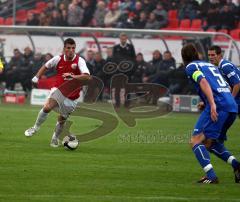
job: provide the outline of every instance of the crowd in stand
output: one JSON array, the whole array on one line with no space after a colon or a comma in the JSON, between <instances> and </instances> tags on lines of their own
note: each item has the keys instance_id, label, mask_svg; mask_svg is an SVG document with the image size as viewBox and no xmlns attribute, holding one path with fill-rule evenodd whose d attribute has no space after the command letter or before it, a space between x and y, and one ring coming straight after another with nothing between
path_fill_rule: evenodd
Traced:
<instances>
[{"instance_id":1,"label":"crowd in stand","mask_svg":"<svg viewBox=\"0 0 240 202\"><path fill-rule=\"evenodd\" d=\"M191 90L189 87L187 79L185 75L184 67L181 64L178 68L174 59L170 51L166 51L162 54L159 50L154 50L152 54L152 61L145 61L143 53L134 54L132 58L133 64L133 68L127 74L130 83L154 83L161 84L170 89L170 93L179 93L190 94ZM29 92L32 88L31 78L36 74L40 67L53 57L50 53L45 54L35 53L27 46L22 54L19 49L13 49L13 56L8 63L2 56L1 58L5 67L3 72L0 76L0 82L5 82L6 89L11 90L15 90L15 84L19 82L25 92ZM112 76L120 72L107 73L104 70L105 65L113 62L116 64L122 61L118 60L118 56L114 47L109 47L106 52L107 54L105 58L103 58L101 53L90 50L86 51L85 59L88 67L92 75L97 77L103 81L105 87L104 91L109 93L110 83ZM41 78L48 78L54 76L55 72L50 70Z\"/></svg>"},{"instance_id":2,"label":"crowd in stand","mask_svg":"<svg viewBox=\"0 0 240 202\"><path fill-rule=\"evenodd\" d=\"M142 29L158 29L167 27L169 21L168 10L177 10L177 17L179 20L186 19L201 19L203 22L202 28L205 30L210 29L220 30L218 29L227 29L229 30L237 28L240 17L240 3L235 4L230 0L204 0L200 3L195 0L172 0L174 1L163 0L159 1L155 0L141 0L137 1L131 0L85 0L62 0L56 7L53 1L48 2L47 6L42 13L36 14L29 12L28 15L26 24L29 25L56 26L78 26L101 27L133 28Z\"/></svg>"}]
</instances>

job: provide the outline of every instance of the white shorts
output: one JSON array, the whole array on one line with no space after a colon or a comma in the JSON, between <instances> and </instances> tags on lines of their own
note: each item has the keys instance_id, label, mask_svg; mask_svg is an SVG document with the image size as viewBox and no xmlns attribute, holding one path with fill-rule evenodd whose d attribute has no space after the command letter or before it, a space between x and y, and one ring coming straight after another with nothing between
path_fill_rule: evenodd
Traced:
<instances>
[{"instance_id":1,"label":"white shorts","mask_svg":"<svg viewBox=\"0 0 240 202\"><path fill-rule=\"evenodd\" d=\"M57 101L58 105L59 106L53 109L58 112L62 116L65 118L68 118L69 116L75 109L77 107L78 99L74 100L72 100L64 96L59 89L55 88L52 88L51 90L48 98L51 98Z\"/></svg>"}]
</instances>

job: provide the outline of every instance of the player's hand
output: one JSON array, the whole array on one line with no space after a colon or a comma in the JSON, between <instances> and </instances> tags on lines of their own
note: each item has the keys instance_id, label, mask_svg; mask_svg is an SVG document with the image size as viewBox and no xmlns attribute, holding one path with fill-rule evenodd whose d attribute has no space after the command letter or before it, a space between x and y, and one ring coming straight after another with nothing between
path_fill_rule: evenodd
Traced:
<instances>
[{"instance_id":1,"label":"player's hand","mask_svg":"<svg viewBox=\"0 0 240 202\"><path fill-rule=\"evenodd\" d=\"M64 80L72 80L74 77L75 76L71 73L65 73L61 76L63 76Z\"/></svg>"},{"instance_id":2,"label":"player's hand","mask_svg":"<svg viewBox=\"0 0 240 202\"><path fill-rule=\"evenodd\" d=\"M211 117L212 121L216 122L218 119L218 114L216 108L216 104L215 103L211 105Z\"/></svg>"},{"instance_id":3,"label":"player's hand","mask_svg":"<svg viewBox=\"0 0 240 202\"><path fill-rule=\"evenodd\" d=\"M38 87L37 86L39 79L37 76L34 76L32 79L32 83L34 87Z\"/></svg>"},{"instance_id":4,"label":"player's hand","mask_svg":"<svg viewBox=\"0 0 240 202\"><path fill-rule=\"evenodd\" d=\"M202 102L199 102L197 106L200 111L202 111L205 107L205 106L204 102L200 101Z\"/></svg>"}]
</instances>

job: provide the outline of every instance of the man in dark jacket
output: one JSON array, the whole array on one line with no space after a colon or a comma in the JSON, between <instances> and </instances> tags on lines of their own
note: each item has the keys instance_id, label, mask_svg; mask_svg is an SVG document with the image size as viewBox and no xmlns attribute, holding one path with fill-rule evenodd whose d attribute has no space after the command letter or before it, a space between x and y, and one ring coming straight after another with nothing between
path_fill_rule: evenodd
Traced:
<instances>
[{"instance_id":1,"label":"man in dark jacket","mask_svg":"<svg viewBox=\"0 0 240 202\"><path fill-rule=\"evenodd\" d=\"M117 63L118 67L118 71L116 71L115 75L119 73L123 73L128 76L129 80L131 80L130 79L135 67L135 60L136 56L134 46L131 44L127 43L128 37L125 33L121 33L120 36L120 44L115 45L113 48L113 58L116 63ZM120 93L121 89L125 89L123 90L125 93L125 106L127 106L129 104L127 100L127 89L124 88L124 84L120 81L118 82L113 82L118 85L112 87L115 92L114 95L115 95L113 99L114 99L116 108L117 107L120 107Z\"/></svg>"}]
</instances>

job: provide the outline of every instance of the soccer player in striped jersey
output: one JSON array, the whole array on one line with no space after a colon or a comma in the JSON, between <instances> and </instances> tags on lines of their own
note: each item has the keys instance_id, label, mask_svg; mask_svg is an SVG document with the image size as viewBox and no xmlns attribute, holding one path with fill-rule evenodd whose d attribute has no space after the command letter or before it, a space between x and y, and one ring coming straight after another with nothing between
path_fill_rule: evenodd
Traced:
<instances>
[{"instance_id":1,"label":"soccer player in striped jersey","mask_svg":"<svg viewBox=\"0 0 240 202\"><path fill-rule=\"evenodd\" d=\"M186 73L188 77L193 83L198 93L205 105L205 107L200 116L195 126L191 139L192 150L201 166L206 174L207 175L197 182L202 183L218 183L218 179L211 163L209 152L213 153L218 157L231 165L234 170L235 182L240 183L240 164L232 154L228 151L224 145L224 141L226 138L226 133L236 118L237 112L237 105L231 93L228 85L221 75L217 67L210 63L199 60L198 52L193 44L188 44L183 47L181 52L183 61L186 66Z\"/></svg>"},{"instance_id":2,"label":"soccer player in striped jersey","mask_svg":"<svg viewBox=\"0 0 240 202\"><path fill-rule=\"evenodd\" d=\"M213 45L215 46L211 46L208 50L208 57L210 62L215 65L218 66L220 72L224 78L228 83L230 86L232 90L232 94L235 99L235 100L238 105L238 113L240 116L240 69L235 66L234 64L227 60L223 59L222 52L221 48L219 46Z\"/></svg>"},{"instance_id":3,"label":"soccer player in striped jersey","mask_svg":"<svg viewBox=\"0 0 240 202\"><path fill-rule=\"evenodd\" d=\"M77 102L80 95L81 87L81 83L87 81L91 79L89 71L87 67L84 59L75 54L76 42L71 38L69 38L64 41L64 47L62 55L58 55L54 57L41 67L36 75L32 80L33 83L37 84L42 75L49 69L56 69L57 73L55 77L55 84L54 88L52 88L48 99L43 107L40 111L35 122L34 126L30 128L25 131L25 136L30 137L34 135L40 128L40 127L47 118L48 113L57 107L60 114L51 140L50 146L54 147L58 147L60 144L59 137L64 127L66 120L70 114L74 111L77 106Z\"/></svg>"}]
</instances>

